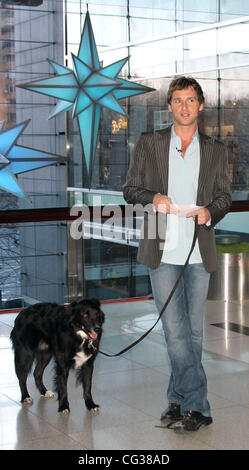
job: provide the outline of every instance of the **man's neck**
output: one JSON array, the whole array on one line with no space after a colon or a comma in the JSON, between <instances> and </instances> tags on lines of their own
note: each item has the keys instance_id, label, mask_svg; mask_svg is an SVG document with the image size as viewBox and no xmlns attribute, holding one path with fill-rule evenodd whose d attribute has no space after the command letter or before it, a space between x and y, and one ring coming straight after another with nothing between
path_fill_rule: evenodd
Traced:
<instances>
[{"instance_id":1,"label":"man's neck","mask_svg":"<svg viewBox=\"0 0 249 470\"><path fill-rule=\"evenodd\" d=\"M192 141L193 136L195 133L197 129L197 124L193 124L192 126L180 126L176 123L174 123L174 128L175 134L181 138L182 142L184 142L188 143Z\"/></svg>"},{"instance_id":2,"label":"man's neck","mask_svg":"<svg viewBox=\"0 0 249 470\"><path fill-rule=\"evenodd\" d=\"M190 144L197 129L197 123L192 126L180 126L176 124L178 123L174 123L174 131L177 136L180 137L181 141L181 157L184 158L187 148Z\"/></svg>"}]
</instances>

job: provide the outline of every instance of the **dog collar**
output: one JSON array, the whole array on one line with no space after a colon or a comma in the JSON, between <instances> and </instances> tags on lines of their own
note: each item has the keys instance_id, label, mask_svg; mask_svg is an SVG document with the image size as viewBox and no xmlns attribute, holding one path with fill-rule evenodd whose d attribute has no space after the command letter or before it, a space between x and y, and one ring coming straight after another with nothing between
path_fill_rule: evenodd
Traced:
<instances>
[{"instance_id":1,"label":"dog collar","mask_svg":"<svg viewBox=\"0 0 249 470\"><path fill-rule=\"evenodd\" d=\"M94 349L92 350L97 351L97 347L93 344L93 340L91 339L89 340L88 341L88 348L90 349Z\"/></svg>"}]
</instances>

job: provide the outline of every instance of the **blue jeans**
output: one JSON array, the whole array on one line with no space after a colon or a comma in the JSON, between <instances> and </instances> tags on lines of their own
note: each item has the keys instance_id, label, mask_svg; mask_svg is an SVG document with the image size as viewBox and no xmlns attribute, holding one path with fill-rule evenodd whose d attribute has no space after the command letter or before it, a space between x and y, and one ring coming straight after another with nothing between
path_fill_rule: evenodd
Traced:
<instances>
[{"instance_id":1,"label":"blue jeans","mask_svg":"<svg viewBox=\"0 0 249 470\"><path fill-rule=\"evenodd\" d=\"M205 269L202 263L188 265L182 278L171 300L162 317L162 321L171 367L171 375L167 393L168 402L180 404L182 413L190 410L200 412L206 416L210 416L210 407L207 398L207 379L201 362L202 356L203 326L204 308L207 295L210 275ZM149 270L153 294L159 314L174 285L181 271L182 266L163 263L162 262L158 268Z\"/></svg>"}]
</instances>

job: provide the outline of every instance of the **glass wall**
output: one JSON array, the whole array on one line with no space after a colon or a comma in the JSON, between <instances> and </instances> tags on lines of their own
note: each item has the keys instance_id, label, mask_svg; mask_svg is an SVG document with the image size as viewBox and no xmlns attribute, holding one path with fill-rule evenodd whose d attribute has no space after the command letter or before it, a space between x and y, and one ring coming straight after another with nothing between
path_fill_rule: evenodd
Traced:
<instances>
[{"instance_id":1,"label":"glass wall","mask_svg":"<svg viewBox=\"0 0 249 470\"><path fill-rule=\"evenodd\" d=\"M142 6L137 0L107 2L98 0L87 2L66 1L67 19L67 58L70 63L70 52L77 53L78 44L84 16L88 7L101 60L106 65L129 55L127 66L121 71L124 77L155 88L154 92L119 101L128 114L129 119L103 108L92 184L92 188L120 191L125 180L131 152L140 132L161 128L169 124L172 119L167 109L166 96L169 81L177 74L188 74L199 80L205 92L206 104L200 123L203 131L226 141L229 148L234 199L247 199L249 182L248 175L248 160L246 154L247 142L248 88L248 55L249 43L245 40L249 32L249 6L247 2L220 1L214 0L203 3L195 1L145 1ZM75 167L70 174L70 186L84 187L84 169L81 168L80 147L77 124L69 118L69 141L70 151ZM246 192L238 194L241 190Z\"/></svg>"},{"instance_id":2,"label":"glass wall","mask_svg":"<svg viewBox=\"0 0 249 470\"><path fill-rule=\"evenodd\" d=\"M64 64L63 1L46 0L42 2L29 2L29 6L25 6L25 2L0 2L0 119L3 125L2 132L24 122L29 121L15 143L18 145L66 157L65 130L65 116L49 121L48 117L54 108L57 100L19 88L19 84L52 75L53 71L47 60L47 58ZM67 242L66 223L36 222L32 220L28 223L0 224L1 251L0 284L2 307L18 306L22 303L30 303L41 300L64 302L67 298ZM25 171L17 176L17 181L26 197L20 197L0 188L0 211L34 210L67 206L67 166L64 162L31 171Z\"/></svg>"},{"instance_id":3,"label":"glass wall","mask_svg":"<svg viewBox=\"0 0 249 470\"><path fill-rule=\"evenodd\" d=\"M100 126L98 144L92 181L92 192L88 193L80 156L80 142L76 123L68 116L68 135L70 151L70 162L75 161L76 165L70 172L70 188L85 188L84 192L70 190L71 204L88 203L88 196L101 195L100 204L112 203L119 198L119 203L123 205L122 190L134 146L141 132L165 128L173 121L167 107L166 95L169 83L175 75L184 74L191 75L199 81L205 93L205 108L200 117L200 130L224 141L228 145L231 184L234 201L248 201L249 195L248 120L249 68L248 51L249 43L246 39L249 35L249 4L245 1L234 1L212 0L201 2L193 0L143 1L93 1L86 2L66 2L68 22L66 26L73 31L75 38L82 26L88 5L98 50L103 67L129 55L126 67L122 71L122 76L155 89L155 91L119 101L127 113L129 119L103 108ZM120 296L147 295L151 293L146 268L135 263L137 246L131 249L128 243L116 247L102 234L101 242L93 237L85 242L85 271L87 292L97 289L105 298L115 296L114 289ZM245 222L248 213L241 213L239 225L237 214L230 213L217 227L217 233L236 231L244 241L249 239ZM77 53L77 40L72 38L69 31L67 44L68 60L70 64L70 52ZM118 278L122 284L120 267L125 265L126 283L116 289ZM128 283L132 272L133 291Z\"/></svg>"}]
</instances>

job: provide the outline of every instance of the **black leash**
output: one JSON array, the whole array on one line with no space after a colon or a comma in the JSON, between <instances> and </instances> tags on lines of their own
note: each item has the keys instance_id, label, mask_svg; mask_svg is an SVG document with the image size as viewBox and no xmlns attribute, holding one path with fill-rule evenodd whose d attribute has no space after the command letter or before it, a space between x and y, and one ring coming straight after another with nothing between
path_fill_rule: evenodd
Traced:
<instances>
[{"instance_id":1,"label":"black leash","mask_svg":"<svg viewBox=\"0 0 249 470\"><path fill-rule=\"evenodd\" d=\"M126 352L142 341L148 334L152 331L159 321L168 305L176 290L180 281L189 262L189 260L194 249L200 228L198 224L198 217L195 217L195 228L193 240L191 248L185 263L176 282L159 315L158 318L152 327L147 331L138 339L134 342L119 352L115 354L110 354L103 352L99 350L99 353L108 357L116 357Z\"/></svg>"}]
</instances>

